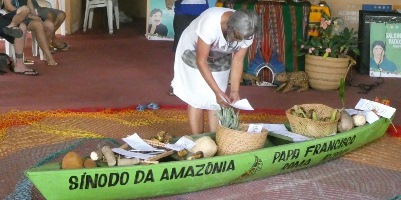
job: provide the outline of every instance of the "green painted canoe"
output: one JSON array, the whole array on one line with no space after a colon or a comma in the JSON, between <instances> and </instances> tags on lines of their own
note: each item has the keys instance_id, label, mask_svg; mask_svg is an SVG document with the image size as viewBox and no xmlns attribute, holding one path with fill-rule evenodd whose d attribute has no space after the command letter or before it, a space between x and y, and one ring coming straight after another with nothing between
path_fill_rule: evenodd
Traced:
<instances>
[{"instance_id":1,"label":"green painted canoe","mask_svg":"<svg viewBox=\"0 0 401 200\"><path fill-rule=\"evenodd\" d=\"M382 118L374 123L353 129L347 132L328 137L295 143L269 136L264 149L257 150L233 155L219 156L189 161L180 161L162 162L157 165L147 165L112 167L102 167L90 169L60 170L61 163L52 163L25 171L26 175L47 199L129 199L170 195L196 191L259 179L308 167L336 158L377 139L384 135L390 123L388 119ZM208 134L213 137L213 134Z\"/></svg>"}]
</instances>

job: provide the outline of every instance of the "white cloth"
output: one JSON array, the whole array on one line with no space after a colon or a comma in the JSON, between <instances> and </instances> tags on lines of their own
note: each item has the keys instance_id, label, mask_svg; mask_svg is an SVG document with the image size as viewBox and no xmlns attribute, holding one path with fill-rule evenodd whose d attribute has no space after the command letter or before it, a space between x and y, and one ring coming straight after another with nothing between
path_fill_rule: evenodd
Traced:
<instances>
[{"instance_id":1,"label":"white cloth","mask_svg":"<svg viewBox=\"0 0 401 200\"><path fill-rule=\"evenodd\" d=\"M242 41L233 45L233 43L228 44L222 32L220 23L222 15L226 12L236 12L233 9L217 7L213 7L205 11L188 26L184 31L180 39L176 50L174 68L174 78L171 84L175 95L185 102L193 107L201 109L214 110L220 109L219 103L217 105L215 94L204 79L200 72L196 66L196 61L194 55L196 55L196 44L199 37L206 43L211 46L209 57L220 61L215 61L214 64L209 64L214 78L220 89L225 92L227 88L229 75L231 67L231 59L232 53L236 51L241 47L245 48L251 45L253 40ZM229 44L235 46L235 48L228 48ZM228 65L227 64L227 59L229 60Z\"/></svg>"}]
</instances>

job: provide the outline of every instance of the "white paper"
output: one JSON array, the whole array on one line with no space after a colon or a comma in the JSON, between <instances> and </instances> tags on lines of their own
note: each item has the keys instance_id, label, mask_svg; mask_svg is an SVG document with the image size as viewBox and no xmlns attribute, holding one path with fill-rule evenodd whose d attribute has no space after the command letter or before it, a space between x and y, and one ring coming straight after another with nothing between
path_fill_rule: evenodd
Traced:
<instances>
[{"instance_id":1,"label":"white paper","mask_svg":"<svg viewBox=\"0 0 401 200\"><path fill-rule=\"evenodd\" d=\"M268 130L270 135L275 136L284 136L290 138L292 141L297 142L304 141L312 139L305 136L288 131L284 124L263 124L263 127Z\"/></svg>"},{"instance_id":2,"label":"white paper","mask_svg":"<svg viewBox=\"0 0 401 200\"><path fill-rule=\"evenodd\" d=\"M197 144L195 142L191 140L186 137L182 137L174 144L167 144L165 147L169 149L171 149L176 151L180 151L184 149L190 150L192 148Z\"/></svg>"},{"instance_id":3,"label":"white paper","mask_svg":"<svg viewBox=\"0 0 401 200\"><path fill-rule=\"evenodd\" d=\"M360 99L360 100L355 107L355 109L364 110L364 111L368 110L369 111L376 110L377 115L390 119L394 114L396 110L396 109L377 102L372 101L365 99Z\"/></svg>"},{"instance_id":4,"label":"white paper","mask_svg":"<svg viewBox=\"0 0 401 200\"><path fill-rule=\"evenodd\" d=\"M254 110L253 107L252 107L247 99L242 99L238 101L229 105L233 106L232 107L242 110Z\"/></svg>"},{"instance_id":5,"label":"white paper","mask_svg":"<svg viewBox=\"0 0 401 200\"><path fill-rule=\"evenodd\" d=\"M380 119L380 117L376 115L373 111L368 111L364 112L365 117L367 122L371 124L372 123Z\"/></svg>"},{"instance_id":6,"label":"white paper","mask_svg":"<svg viewBox=\"0 0 401 200\"><path fill-rule=\"evenodd\" d=\"M263 128L263 124L249 124L249 126L247 132L252 133L261 133Z\"/></svg>"},{"instance_id":7,"label":"white paper","mask_svg":"<svg viewBox=\"0 0 401 200\"><path fill-rule=\"evenodd\" d=\"M359 111L354 109L345 109L345 110L350 116L354 115L359 114Z\"/></svg>"},{"instance_id":8,"label":"white paper","mask_svg":"<svg viewBox=\"0 0 401 200\"><path fill-rule=\"evenodd\" d=\"M128 144L131 147L137 150L148 151L154 151L158 149L156 148L155 148L150 145L144 141L135 133L132 135L125 138L121 139Z\"/></svg>"},{"instance_id":9,"label":"white paper","mask_svg":"<svg viewBox=\"0 0 401 200\"><path fill-rule=\"evenodd\" d=\"M113 148L112 151L116 153L124 156L128 158L133 158L133 157L146 160L147 159L148 159L155 156L156 155L151 155L139 153L132 152L119 148Z\"/></svg>"},{"instance_id":10,"label":"white paper","mask_svg":"<svg viewBox=\"0 0 401 200\"><path fill-rule=\"evenodd\" d=\"M247 99L242 99L234 103L228 104L235 108L242 110L254 110L253 107L252 107ZM224 97L220 96L223 100L224 102L228 103L228 102Z\"/></svg>"}]
</instances>

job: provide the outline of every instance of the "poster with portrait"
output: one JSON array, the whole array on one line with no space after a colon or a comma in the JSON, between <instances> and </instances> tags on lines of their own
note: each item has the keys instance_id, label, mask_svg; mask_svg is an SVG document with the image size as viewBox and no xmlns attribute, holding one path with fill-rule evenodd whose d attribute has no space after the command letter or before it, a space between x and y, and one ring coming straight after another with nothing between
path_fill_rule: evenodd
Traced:
<instances>
[{"instance_id":1,"label":"poster with portrait","mask_svg":"<svg viewBox=\"0 0 401 200\"><path fill-rule=\"evenodd\" d=\"M375 77L396 77L401 78L401 23L372 23L370 27L370 66L370 76Z\"/></svg>"},{"instance_id":2,"label":"poster with portrait","mask_svg":"<svg viewBox=\"0 0 401 200\"><path fill-rule=\"evenodd\" d=\"M146 27L146 31L145 35L147 39L152 40L162 40L173 41L174 39L173 18L174 20L174 7L172 10L168 10L164 0L147 0L147 8ZM216 0L208 0L209 7L214 7L216 3Z\"/></svg>"}]
</instances>

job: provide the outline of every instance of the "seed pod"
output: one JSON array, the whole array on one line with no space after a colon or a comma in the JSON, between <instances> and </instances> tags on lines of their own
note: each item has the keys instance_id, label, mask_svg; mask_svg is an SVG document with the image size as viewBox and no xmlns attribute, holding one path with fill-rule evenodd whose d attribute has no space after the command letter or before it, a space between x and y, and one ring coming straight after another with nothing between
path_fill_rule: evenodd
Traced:
<instances>
[{"instance_id":1,"label":"seed pod","mask_svg":"<svg viewBox=\"0 0 401 200\"><path fill-rule=\"evenodd\" d=\"M118 166L122 166L133 165L139 164L140 160L137 158L121 158L123 159L118 159Z\"/></svg>"},{"instance_id":2,"label":"seed pod","mask_svg":"<svg viewBox=\"0 0 401 200\"><path fill-rule=\"evenodd\" d=\"M103 146L101 150L101 151L103 154L108 164L108 166L115 166L116 164L116 159L114 154L109 146Z\"/></svg>"}]
</instances>

